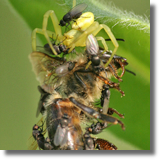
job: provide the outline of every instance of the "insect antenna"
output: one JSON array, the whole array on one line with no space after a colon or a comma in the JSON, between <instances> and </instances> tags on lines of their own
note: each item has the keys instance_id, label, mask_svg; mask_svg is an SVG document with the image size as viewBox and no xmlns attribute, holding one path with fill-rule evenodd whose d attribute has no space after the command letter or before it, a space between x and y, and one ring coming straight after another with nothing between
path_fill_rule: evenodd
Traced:
<instances>
[{"instance_id":1,"label":"insect antenna","mask_svg":"<svg viewBox=\"0 0 160 160\"><path fill-rule=\"evenodd\" d=\"M117 41L121 41L125 42L125 40L120 38L116 38ZM105 41L111 41L111 39L105 39Z\"/></svg>"},{"instance_id":2,"label":"insect antenna","mask_svg":"<svg viewBox=\"0 0 160 160\"><path fill-rule=\"evenodd\" d=\"M135 77L136 75L137 74L127 69L125 69L126 71L134 75Z\"/></svg>"}]
</instances>

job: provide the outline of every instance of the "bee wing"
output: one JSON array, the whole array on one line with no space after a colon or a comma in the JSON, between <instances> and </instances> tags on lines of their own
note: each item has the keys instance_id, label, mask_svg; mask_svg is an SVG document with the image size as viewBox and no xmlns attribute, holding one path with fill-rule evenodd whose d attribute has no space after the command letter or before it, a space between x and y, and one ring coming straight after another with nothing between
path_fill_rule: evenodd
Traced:
<instances>
[{"instance_id":1,"label":"bee wing","mask_svg":"<svg viewBox=\"0 0 160 160\"><path fill-rule=\"evenodd\" d=\"M50 93L44 92L46 91L42 88L40 87L42 86L38 86L38 89L41 94L41 97L39 101L37 110L36 115L37 118L41 112L43 114L44 109L45 111L44 103L45 103L47 98L49 97Z\"/></svg>"},{"instance_id":2,"label":"bee wing","mask_svg":"<svg viewBox=\"0 0 160 160\"><path fill-rule=\"evenodd\" d=\"M68 12L73 18L76 17L77 13L78 14L87 8L87 4L83 3L82 3L80 4L79 4L74 7Z\"/></svg>"},{"instance_id":3,"label":"bee wing","mask_svg":"<svg viewBox=\"0 0 160 160\"><path fill-rule=\"evenodd\" d=\"M54 142L55 146L64 146L62 145L66 144L67 141L68 127L64 127L62 128L60 124L59 124L56 131L54 138Z\"/></svg>"},{"instance_id":4,"label":"bee wing","mask_svg":"<svg viewBox=\"0 0 160 160\"><path fill-rule=\"evenodd\" d=\"M99 46L97 41L95 37L91 34L90 34L87 39L86 42L86 47L88 54L93 55L97 55L99 51Z\"/></svg>"},{"instance_id":5,"label":"bee wing","mask_svg":"<svg viewBox=\"0 0 160 160\"><path fill-rule=\"evenodd\" d=\"M29 137L27 142L28 150L36 150L38 146L38 143L37 142L32 135L32 133ZM38 126L41 126L44 120L44 117L41 117L41 118L37 123ZM43 130L46 130L46 123L44 123L43 128ZM47 132L43 132L44 134Z\"/></svg>"},{"instance_id":6,"label":"bee wing","mask_svg":"<svg viewBox=\"0 0 160 160\"><path fill-rule=\"evenodd\" d=\"M59 82L59 77L55 72L57 67L64 63L65 62L61 59L63 58L55 57L51 57L48 55L44 53L40 52L32 52L29 56L29 58L32 64L33 70L36 75L37 79L40 83L41 87L47 92L52 93L55 88L59 85L60 81Z\"/></svg>"}]
</instances>

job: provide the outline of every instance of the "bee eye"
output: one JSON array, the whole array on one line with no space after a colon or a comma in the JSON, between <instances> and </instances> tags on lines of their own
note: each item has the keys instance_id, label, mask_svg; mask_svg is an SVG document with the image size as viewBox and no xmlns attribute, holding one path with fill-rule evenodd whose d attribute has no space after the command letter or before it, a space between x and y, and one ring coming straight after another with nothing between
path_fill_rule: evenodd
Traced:
<instances>
[{"instance_id":1,"label":"bee eye","mask_svg":"<svg viewBox=\"0 0 160 160\"><path fill-rule=\"evenodd\" d=\"M95 56L92 56L91 60L94 66L98 66L100 63L100 59L97 55L93 55Z\"/></svg>"}]
</instances>

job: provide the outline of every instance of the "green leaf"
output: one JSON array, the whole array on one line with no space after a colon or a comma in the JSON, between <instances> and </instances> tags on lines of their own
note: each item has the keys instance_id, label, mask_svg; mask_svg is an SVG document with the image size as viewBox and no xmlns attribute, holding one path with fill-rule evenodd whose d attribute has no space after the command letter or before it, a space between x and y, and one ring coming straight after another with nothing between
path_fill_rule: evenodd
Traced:
<instances>
[{"instance_id":1,"label":"green leaf","mask_svg":"<svg viewBox=\"0 0 160 160\"><path fill-rule=\"evenodd\" d=\"M125 122L126 130L124 131L121 130L120 126L116 125L106 129L106 138L105 136L105 132L103 132L103 138L110 140L111 136L108 136L113 134L114 138L114 144L119 141L128 143L132 145L132 149L138 149L150 150L150 24L148 19L142 16L138 16L131 12L127 12L119 9L105 1L89 0L88 1L82 0L77 0L77 4L82 3L86 3L89 5L85 11L89 11L94 13L96 21L108 25L116 38L122 38L126 40L123 42L119 41L119 47L117 51L118 55L126 57L129 63L127 68L136 73L136 77L126 72L123 78L123 82L121 84L121 88L125 93L125 97L121 98L119 93L115 90L111 90L110 107L117 109L121 113L125 113L125 119L121 121ZM61 20L64 14L66 14L72 7L72 0L46 0L48 1L40 0L29 0L25 1L19 0L10 0L10 2L17 11L23 18L31 29L38 28L42 28L42 22L44 13L48 10L54 10L59 20ZM118 143L122 146L118 146L119 149L128 149L127 145L121 145L125 143ZM98 34L105 38L109 38L103 31ZM51 22L49 21L48 29L54 31ZM111 42L107 42L110 50L113 50L113 46ZM44 43L45 41L43 37L39 36L40 40Z\"/></svg>"}]
</instances>

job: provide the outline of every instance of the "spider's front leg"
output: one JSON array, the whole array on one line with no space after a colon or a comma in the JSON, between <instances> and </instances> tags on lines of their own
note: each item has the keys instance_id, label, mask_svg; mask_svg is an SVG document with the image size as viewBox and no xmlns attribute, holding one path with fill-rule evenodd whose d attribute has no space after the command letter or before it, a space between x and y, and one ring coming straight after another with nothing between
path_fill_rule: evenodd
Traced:
<instances>
[{"instance_id":1,"label":"spider's front leg","mask_svg":"<svg viewBox=\"0 0 160 160\"><path fill-rule=\"evenodd\" d=\"M114 56L119 46L119 45L116 39L108 26L104 24L100 24L100 26L101 30L103 28L108 35L112 42L115 47L110 58L106 64L105 63L105 67L107 67L109 63L110 63Z\"/></svg>"},{"instance_id":2,"label":"spider's front leg","mask_svg":"<svg viewBox=\"0 0 160 160\"><path fill-rule=\"evenodd\" d=\"M52 51L56 56L57 54L57 53L54 48L51 42L50 37L53 37L51 38L56 39L61 42L62 40L63 42L64 36L62 36L62 33L61 28L59 24L59 22L56 16L54 11L52 10L48 10L50 11L47 11L44 15L42 26L42 29L36 28L32 33L32 45L33 51L36 51L36 33L38 33L44 35ZM51 31L49 31L47 30L48 22L49 17L50 17L55 31L55 33Z\"/></svg>"},{"instance_id":3,"label":"spider's front leg","mask_svg":"<svg viewBox=\"0 0 160 160\"><path fill-rule=\"evenodd\" d=\"M43 19L42 29L45 37L52 51L56 56L57 54L57 53L53 47L53 46L51 42L48 34L47 33L47 28L49 16L51 18L53 26L55 31L55 35L59 41L62 41L63 39L61 28L59 24L59 22L56 15L55 16L55 12L52 10L50 10L46 12Z\"/></svg>"},{"instance_id":4,"label":"spider's front leg","mask_svg":"<svg viewBox=\"0 0 160 160\"><path fill-rule=\"evenodd\" d=\"M37 47L36 36L37 32L39 34L45 35L44 34L43 30L39 28L35 28L32 32L31 39L32 37L32 48L33 52L38 50L35 48ZM56 38L55 33L51 31L46 30L46 31L50 38L51 37Z\"/></svg>"}]
</instances>

